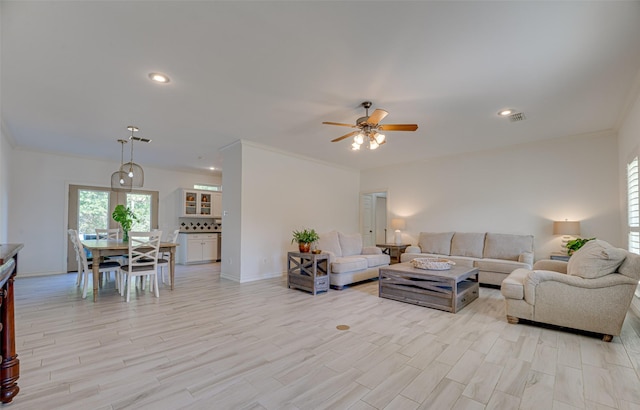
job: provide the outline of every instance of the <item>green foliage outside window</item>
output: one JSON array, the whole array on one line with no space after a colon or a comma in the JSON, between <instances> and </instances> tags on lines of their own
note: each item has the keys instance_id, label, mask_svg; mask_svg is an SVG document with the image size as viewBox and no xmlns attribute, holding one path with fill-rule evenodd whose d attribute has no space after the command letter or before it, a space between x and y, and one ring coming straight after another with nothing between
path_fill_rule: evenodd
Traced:
<instances>
[{"instance_id":1,"label":"green foliage outside window","mask_svg":"<svg viewBox=\"0 0 640 410\"><path fill-rule=\"evenodd\" d=\"M108 228L110 214L108 210L109 208L109 193L105 191L100 191L80 190L78 193L78 199L79 203L78 210L78 231L83 234L95 234L95 228L104 229Z\"/></svg>"}]
</instances>

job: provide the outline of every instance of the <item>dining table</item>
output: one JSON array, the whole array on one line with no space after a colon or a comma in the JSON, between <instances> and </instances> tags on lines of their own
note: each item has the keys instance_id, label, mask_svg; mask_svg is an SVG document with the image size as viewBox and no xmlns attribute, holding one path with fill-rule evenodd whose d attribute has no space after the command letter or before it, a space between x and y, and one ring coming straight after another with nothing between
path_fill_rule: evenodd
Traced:
<instances>
[{"instance_id":1,"label":"dining table","mask_svg":"<svg viewBox=\"0 0 640 410\"><path fill-rule=\"evenodd\" d=\"M128 242L122 240L106 239L96 239L92 240L81 240L82 245L91 252L93 260L99 262L105 257L110 256L118 256L127 255L129 250ZM172 291L174 288L175 260L175 253L178 243L166 242L159 242L159 253L169 253L169 270L171 289ZM99 280L99 263L92 263L93 283L93 301L96 303L97 299Z\"/></svg>"}]
</instances>

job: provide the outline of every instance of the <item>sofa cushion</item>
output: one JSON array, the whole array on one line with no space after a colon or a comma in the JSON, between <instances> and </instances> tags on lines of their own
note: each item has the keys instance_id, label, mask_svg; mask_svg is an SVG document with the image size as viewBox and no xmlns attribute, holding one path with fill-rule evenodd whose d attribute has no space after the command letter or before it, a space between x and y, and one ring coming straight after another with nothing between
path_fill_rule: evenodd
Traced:
<instances>
[{"instance_id":1,"label":"sofa cushion","mask_svg":"<svg viewBox=\"0 0 640 410\"><path fill-rule=\"evenodd\" d=\"M498 259L518 261L521 254L525 252L533 252L533 235L517 235L509 234L487 233L485 239L485 243L483 255L484 258Z\"/></svg>"},{"instance_id":2,"label":"sofa cushion","mask_svg":"<svg viewBox=\"0 0 640 410\"><path fill-rule=\"evenodd\" d=\"M368 268L368 263L366 259L361 257L341 257L336 259L331 265L331 273L342 273L355 271L359 270L363 270Z\"/></svg>"},{"instance_id":3,"label":"sofa cushion","mask_svg":"<svg viewBox=\"0 0 640 410\"><path fill-rule=\"evenodd\" d=\"M327 252L332 252L336 257L341 257L342 253L338 237L338 232L334 230L323 234L319 234L319 238L316 243L317 249Z\"/></svg>"},{"instance_id":4,"label":"sofa cushion","mask_svg":"<svg viewBox=\"0 0 640 410\"><path fill-rule=\"evenodd\" d=\"M567 272L569 275L581 277L585 279L593 279L614 273L621 264L627 255L627 251L615 247L604 241L595 239L588 242L572 255L568 263Z\"/></svg>"},{"instance_id":5,"label":"sofa cushion","mask_svg":"<svg viewBox=\"0 0 640 410\"><path fill-rule=\"evenodd\" d=\"M640 280L640 255L635 254L627 251L627 256L618 269L618 272L624 275L633 279Z\"/></svg>"},{"instance_id":6,"label":"sofa cushion","mask_svg":"<svg viewBox=\"0 0 640 410\"><path fill-rule=\"evenodd\" d=\"M342 256L361 255L363 246L362 243L362 238L360 233L350 234L344 234L339 231L338 236L340 245L342 252Z\"/></svg>"},{"instance_id":7,"label":"sofa cushion","mask_svg":"<svg viewBox=\"0 0 640 410\"><path fill-rule=\"evenodd\" d=\"M476 260L474 264L475 267L482 271L496 272L500 273L509 274L515 270L521 268L530 268L530 265L515 261L511 261L494 259L483 259L481 260Z\"/></svg>"},{"instance_id":8,"label":"sofa cushion","mask_svg":"<svg viewBox=\"0 0 640 410\"><path fill-rule=\"evenodd\" d=\"M423 253L437 254L442 255L450 255L451 247L451 240L455 232L433 233L421 232L419 236L419 245Z\"/></svg>"},{"instance_id":9,"label":"sofa cushion","mask_svg":"<svg viewBox=\"0 0 640 410\"><path fill-rule=\"evenodd\" d=\"M364 258L367 262L367 267L373 267L385 265L389 265L390 261L390 256L385 254L367 254L363 255L359 255L358 258ZM348 258L353 258L356 256L352 256Z\"/></svg>"},{"instance_id":10,"label":"sofa cushion","mask_svg":"<svg viewBox=\"0 0 640 410\"><path fill-rule=\"evenodd\" d=\"M455 232L451 241L451 248L450 255L482 258L485 238L485 233L465 233Z\"/></svg>"}]
</instances>

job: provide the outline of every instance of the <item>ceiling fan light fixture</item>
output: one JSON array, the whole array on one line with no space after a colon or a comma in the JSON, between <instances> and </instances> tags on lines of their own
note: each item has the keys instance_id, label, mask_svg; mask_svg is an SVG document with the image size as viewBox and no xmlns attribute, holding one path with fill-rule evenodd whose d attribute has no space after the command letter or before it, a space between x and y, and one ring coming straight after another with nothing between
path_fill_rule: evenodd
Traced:
<instances>
[{"instance_id":1,"label":"ceiling fan light fixture","mask_svg":"<svg viewBox=\"0 0 640 410\"><path fill-rule=\"evenodd\" d=\"M376 139L371 139L369 143L369 148L370 150L374 150L378 148L379 146L379 144L374 140Z\"/></svg>"},{"instance_id":2,"label":"ceiling fan light fixture","mask_svg":"<svg viewBox=\"0 0 640 410\"><path fill-rule=\"evenodd\" d=\"M360 144L359 144L356 142L355 141L352 145L352 150L357 151L355 150L360 150Z\"/></svg>"},{"instance_id":3,"label":"ceiling fan light fixture","mask_svg":"<svg viewBox=\"0 0 640 410\"><path fill-rule=\"evenodd\" d=\"M384 134L378 133L375 136L375 140L378 144L382 144L385 141L386 137Z\"/></svg>"},{"instance_id":4,"label":"ceiling fan light fixture","mask_svg":"<svg viewBox=\"0 0 640 410\"><path fill-rule=\"evenodd\" d=\"M364 136L361 132L354 137L354 142L358 144L359 145L363 144L364 140Z\"/></svg>"}]
</instances>

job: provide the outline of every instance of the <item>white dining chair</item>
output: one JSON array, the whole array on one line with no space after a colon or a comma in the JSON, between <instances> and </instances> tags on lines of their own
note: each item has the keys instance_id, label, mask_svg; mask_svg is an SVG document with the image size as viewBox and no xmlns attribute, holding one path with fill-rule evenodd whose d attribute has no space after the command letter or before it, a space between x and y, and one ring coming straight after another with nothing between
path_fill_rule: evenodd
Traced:
<instances>
[{"instance_id":1,"label":"white dining chair","mask_svg":"<svg viewBox=\"0 0 640 410\"><path fill-rule=\"evenodd\" d=\"M82 299L86 298L88 286L89 278L93 276L93 264L95 261L89 264L84 246L82 244L77 231L69 230L69 235L74 246L79 263L78 270L78 277L77 282L78 286L83 279L84 281ZM117 273L121 265L116 261L105 261L99 264L99 270L100 274L111 272L115 273L117 279ZM116 281L116 287L118 287L118 283ZM75 231L73 235L71 231Z\"/></svg>"},{"instance_id":2,"label":"white dining chair","mask_svg":"<svg viewBox=\"0 0 640 410\"><path fill-rule=\"evenodd\" d=\"M119 240L120 238L120 234L121 232L119 228L101 229L97 228L95 229L96 235L96 239L99 240L107 239L110 240Z\"/></svg>"},{"instance_id":3,"label":"white dining chair","mask_svg":"<svg viewBox=\"0 0 640 410\"><path fill-rule=\"evenodd\" d=\"M129 232L128 263L120 267L120 274L122 281L120 286L124 291L126 295L126 302L130 301L131 286L132 280L140 276L143 277L148 276L150 279L150 290L152 290L157 298L159 298L158 281L158 260L160 239L162 235L162 231L155 231L151 232Z\"/></svg>"},{"instance_id":4,"label":"white dining chair","mask_svg":"<svg viewBox=\"0 0 640 410\"><path fill-rule=\"evenodd\" d=\"M160 269L161 279L162 283L164 284L168 283L165 280L165 268L167 268L167 274L166 276L169 280L169 284L171 284L170 279L170 275L168 271L169 267L170 257L170 252L162 252L159 257L158 262L158 268ZM176 229L167 236L166 242L171 243L177 243L177 241L180 230Z\"/></svg>"}]
</instances>

